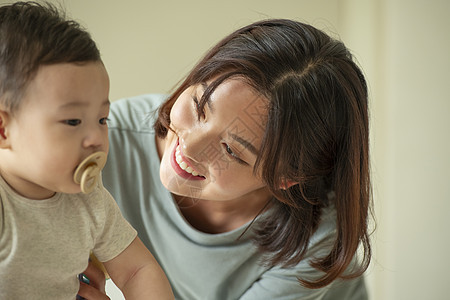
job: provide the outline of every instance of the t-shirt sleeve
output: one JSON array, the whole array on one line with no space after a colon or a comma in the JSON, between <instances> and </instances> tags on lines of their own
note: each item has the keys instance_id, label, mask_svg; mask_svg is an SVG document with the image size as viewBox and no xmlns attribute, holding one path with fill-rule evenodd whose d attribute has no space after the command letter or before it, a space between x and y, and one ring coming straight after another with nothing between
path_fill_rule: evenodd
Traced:
<instances>
[{"instance_id":1,"label":"t-shirt sleeve","mask_svg":"<svg viewBox=\"0 0 450 300\"><path fill-rule=\"evenodd\" d=\"M135 238L136 238L137 234L136 230L131 226L121 213L119 208L112 196L102 185L101 187L101 194L103 198L105 213L105 218L103 227L99 230L93 252L98 259L102 262L108 261L114 258L128 247Z\"/></svg>"}]
</instances>

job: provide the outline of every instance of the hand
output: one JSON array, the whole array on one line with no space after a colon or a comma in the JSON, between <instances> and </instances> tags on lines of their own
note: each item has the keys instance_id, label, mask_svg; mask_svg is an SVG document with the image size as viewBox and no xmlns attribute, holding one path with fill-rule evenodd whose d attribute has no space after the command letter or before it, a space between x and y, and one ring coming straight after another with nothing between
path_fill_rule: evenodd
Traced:
<instances>
[{"instance_id":1,"label":"hand","mask_svg":"<svg viewBox=\"0 0 450 300\"><path fill-rule=\"evenodd\" d=\"M90 261L87 268L84 272L85 276L89 278L90 283L88 284L80 282L80 288L78 294L81 297L88 300L109 300L110 298L106 295L105 288L106 281L105 276L103 271L99 269Z\"/></svg>"}]
</instances>

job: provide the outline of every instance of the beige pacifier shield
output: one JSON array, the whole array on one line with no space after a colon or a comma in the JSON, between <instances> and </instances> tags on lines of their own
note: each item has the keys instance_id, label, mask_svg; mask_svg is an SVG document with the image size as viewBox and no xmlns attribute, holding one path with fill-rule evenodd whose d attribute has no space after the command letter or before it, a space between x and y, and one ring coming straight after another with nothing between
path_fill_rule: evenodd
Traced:
<instances>
[{"instance_id":1,"label":"beige pacifier shield","mask_svg":"<svg viewBox=\"0 0 450 300\"><path fill-rule=\"evenodd\" d=\"M90 193L94 188L98 180L99 175L105 164L107 156L105 152L96 152L87 157L77 168L74 174L74 179L75 183L80 184L82 193Z\"/></svg>"}]
</instances>

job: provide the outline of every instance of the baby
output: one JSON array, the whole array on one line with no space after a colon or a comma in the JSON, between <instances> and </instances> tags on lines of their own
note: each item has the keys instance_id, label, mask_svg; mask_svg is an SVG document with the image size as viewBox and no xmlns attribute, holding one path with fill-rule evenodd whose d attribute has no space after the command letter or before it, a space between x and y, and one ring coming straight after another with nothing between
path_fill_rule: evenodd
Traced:
<instances>
[{"instance_id":1,"label":"baby","mask_svg":"<svg viewBox=\"0 0 450 300\"><path fill-rule=\"evenodd\" d=\"M113 281L121 290L127 299L172 299L173 295L168 280L159 265L137 236L136 232L122 216L114 200L101 184L99 173L105 162L108 149L109 79L98 50L90 35L75 22L66 19L50 4L43 5L33 2L25 2L0 7L0 276L0 299L76 299L79 286L78 275L86 269L91 251L102 262Z\"/></svg>"}]
</instances>

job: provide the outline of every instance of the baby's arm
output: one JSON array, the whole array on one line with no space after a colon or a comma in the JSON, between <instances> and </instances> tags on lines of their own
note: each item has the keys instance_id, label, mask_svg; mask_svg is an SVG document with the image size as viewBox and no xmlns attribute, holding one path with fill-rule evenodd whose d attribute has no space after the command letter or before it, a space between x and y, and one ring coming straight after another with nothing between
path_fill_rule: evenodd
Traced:
<instances>
[{"instance_id":1,"label":"baby's arm","mask_svg":"<svg viewBox=\"0 0 450 300\"><path fill-rule=\"evenodd\" d=\"M121 253L113 259L104 263L105 267L114 283L122 292L127 300L132 299L174 299L174 297L169 282L162 269L148 249L144 245L137 236L130 245Z\"/></svg>"}]
</instances>

